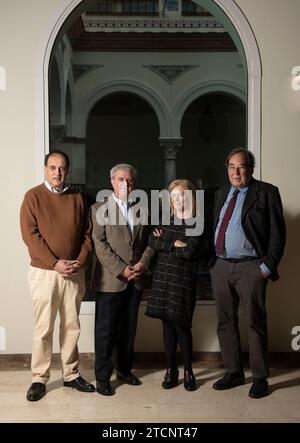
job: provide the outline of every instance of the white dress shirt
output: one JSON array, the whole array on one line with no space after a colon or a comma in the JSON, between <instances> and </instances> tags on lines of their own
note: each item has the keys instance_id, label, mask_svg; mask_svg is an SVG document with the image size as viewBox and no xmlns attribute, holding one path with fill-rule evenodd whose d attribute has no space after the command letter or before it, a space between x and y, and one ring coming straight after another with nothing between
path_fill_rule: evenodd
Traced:
<instances>
[{"instance_id":1,"label":"white dress shirt","mask_svg":"<svg viewBox=\"0 0 300 443\"><path fill-rule=\"evenodd\" d=\"M68 188L68 186L61 186L61 189L57 189L57 188L51 186L47 181L46 179L44 183L48 190L55 193L61 193L65 192Z\"/></svg>"},{"instance_id":2,"label":"white dress shirt","mask_svg":"<svg viewBox=\"0 0 300 443\"><path fill-rule=\"evenodd\" d=\"M120 209L123 216L126 221L132 235L133 232L134 220L133 216L132 203L131 199L128 201L119 199L113 192L113 197L119 208Z\"/></svg>"}]
</instances>

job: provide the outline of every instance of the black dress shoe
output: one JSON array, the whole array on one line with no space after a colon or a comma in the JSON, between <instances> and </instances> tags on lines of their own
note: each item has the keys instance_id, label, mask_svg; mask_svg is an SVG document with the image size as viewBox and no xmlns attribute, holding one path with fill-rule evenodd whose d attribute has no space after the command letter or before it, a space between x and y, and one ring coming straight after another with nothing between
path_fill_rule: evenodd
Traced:
<instances>
[{"instance_id":1,"label":"black dress shoe","mask_svg":"<svg viewBox=\"0 0 300 443\"><path fill-rule=\"evenodd\" d=\"M104 380L100 381L97 381L96 384L96 389L99 394L107 396L113 395L114 393L112 390L111 384L110 384L109 380Z\"/></svg>"},{"instance_id":2,"label":"black dress shoe","mask_svg":"<svg viewBox=\"0 0 300 443\"><path fill-rule=\"evenodd\" d=\"M268 395L268 382L266 378L254 378L253 381L253 383L249 391L249 396L253 398L260 398L264 397Z\"/></svg>"},{"instance_id":3,"label":"black dress shoe","mask_svg":"<svg viewBox=\"0 0 300 443\"><path fill-rule=\"evenodd\" d=\"M162 383L162 387L165 389L169 389L177 386L178 384L178 379L179 373L178 369L172 369L168 368L166 372L164 377L164 381Z\"/></svg>"},{"instance_id":4,"label":"black dress shoe","mask_svg":"<svg viewBox=\"0 0 300 443\"><path fill-rule=\"evenodd\" d=\"M223 390L230 389L237 386L246 384L245 383L245 378L244 374L240 372L235 372L237 373L225 373L225 375L220 379L214 383L212 387L217 390Z\"/></svg>"},{"instance_id":5,"label":"black dress shoe","mask_svg":"<svg viewBox=\"0 0 300 443\"><path fill-rule=\"evenodd\" d=\"M37 401L44 397L46 394L46 385L42 383L37 382L33 382L35 383L32 383L29 389L28 389L26 397L28 401Z\"/></svg>"},{"instance_id":6,"label":"black dress shoe","mask_svg":"<svg viewBox=\"0 0 300 443\"><path fill-rule=\"evenodd\" d=\"M71 381L64 381L63 385L66 387L71 387L77 389L78 391L85 392L93 392L96 390L95 389L94 385L89 383L84 379L80 376L75 379Z\"/></svg>"},{"instance_id":7,"label":"black dress shoe","mask_svg":"<svg viewBox=\"0 0 300 443\"><path fill-rule=\"evenodd\" d=\"M184 373L184 388L188 391L194 391L196 388L196 383L194 375L192 370L185 370Z\"/></svg>"},{"instance_id":8,"label":"black dress shoe","mask_svg":"<svg viewBox=\"0 0 300 443\"><path fill-rule=\"evenodd\" d=\"M136 385L134 386L140 385L143 383L133 374L132 373L126 374L118 372L116 377L117 379L122 381L127 384L132 385Z\"/></svg>"}]
</instances>

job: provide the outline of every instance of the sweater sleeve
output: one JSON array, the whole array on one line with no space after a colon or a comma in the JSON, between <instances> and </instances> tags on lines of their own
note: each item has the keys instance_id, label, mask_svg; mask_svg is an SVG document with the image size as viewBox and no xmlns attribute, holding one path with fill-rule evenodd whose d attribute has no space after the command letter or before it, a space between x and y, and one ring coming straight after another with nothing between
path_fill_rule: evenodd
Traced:
<instances>
[{"instance_id":1,"label":"sweater sleeve","mask_svg":"<svg viewBox=\"0 0 300 443\"><path fill-rule=\"evenodd\" d=\"M161 237L155 237L152 232L149 236L149 240L148 243L151 248L156 251L162 251L162 250L171 252L172 251L173 251L174 246L174 242L167 238L163 233Z\"/></svg>"},{"instance_id":2,"label":"sweater sleeve","mask_svg":"<svg viewBox=\"0 0 300 443\"><path fill-rule=\"evenodd\" d=\"M24 242L28 248L30 253L31 257L35 257L49 267L53 268L58 260L58 259L52 252L49 247L47 243L42 236L39 230L38 223L35 215L36 211L35 202L31 195L27 193L24 198L21 208L20 215L20 224L22 237Z\"/></svg>"},{"instance_id":3,"label":"sweater sleeve","mask_svg":"<svg viewBox=\"0 0 300 443\"><path fill-rule=\"evenodd\" d=\"M150 246L148 245L144 251L140 260L139 260L145 267L148 272L149 270L151 261L153 258L155 254L155 250Z\"/></svg>"},{"instance_id":4,"label":"sweater sleeve","mask_svg":"<svg viewBox=\"0 0 300 443\"><path fill-rule=\"evenodd\" d=\"M175 256L189 260L193 258L199 247L200 246L201 236L192 236L182 240L188 245L184 247L174 247L173 252Z\"/></svg>"}]
</instances>

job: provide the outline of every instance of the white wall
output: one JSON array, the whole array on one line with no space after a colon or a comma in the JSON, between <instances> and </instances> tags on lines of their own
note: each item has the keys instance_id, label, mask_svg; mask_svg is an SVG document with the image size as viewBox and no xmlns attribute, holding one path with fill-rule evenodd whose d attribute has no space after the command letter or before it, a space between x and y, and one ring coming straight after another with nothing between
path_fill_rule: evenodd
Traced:
<instances>
[{"instance_id":1,"label":"white wall","mask_svg":"<svg viewBox=\"0 0 300 443\"><path fill-rule=\"evenodd\" d=\"M269 0L251 2L246 0L239 0L238 3L251 24L256 37L261 54L263 75L262 90L262 176L264 180L272 182L279 186L283 202L287 226L287 244L285 254L280 267L281 279L276 283L270 285L268 299L270 335L270 349L275 350L290 350L290 333L293 325L300 325L299 272L299 260L300 204L298 185L300 154L299 146L300 134L299 118L300 114L300 94L291 89L291 68L298 64L299 54L300 35L298 31L300 16L300 2L296 0L290 0L285 2Z\"/></svg>"},{"instance_id":2,"label":"white wall","mask_svg":"<svg viewBox=\"0 0 300 443\"><path fill-rule=\"evenodd\" d=\"M1 249L0 269L1 275L0 326L6 329L7 342L6 353L31 353L32 321L31 304L27 281L28 256L19 233L19 208L25 191L37 183L38 172L41 168L41 146L36 146L36 135L40 129L40 110L36 105L41 93L42 66L37 66L41 61L41 43L51 31L50 25L62 10L70 4L71 0L26 0L26 7L21 0L11 2L2 0L0 20L0 65L5 67L7 75L7 91L0 91L0 143L2 168L0 177L2 217L0 221ZM281 279L269 285L268 301L270 332L270 351L290 351L290 334L292 327L300 323L299 277L298 252L300 225L300 207L297 185L300 163L299 134L300 93L291 90L290 84L291 78L290 73L292 66L300 64L299 56L300 38L299 31L300 1L294 0L236 0L250 24L256 37L261 54L263 71L262 88L262 178L278 185L282 195L288 230L288 241L285 256L280 267ZM215 331L215 305L200 305L196 307L194 322L195 351L217 351L218 347ZM162 350L158 322L145 318L142 306L137 341L137 350L142 351ZM82 315L82 333L80 341L80 351L85 352L93 351L93 315Z\"/></svg>"}]
</instances>

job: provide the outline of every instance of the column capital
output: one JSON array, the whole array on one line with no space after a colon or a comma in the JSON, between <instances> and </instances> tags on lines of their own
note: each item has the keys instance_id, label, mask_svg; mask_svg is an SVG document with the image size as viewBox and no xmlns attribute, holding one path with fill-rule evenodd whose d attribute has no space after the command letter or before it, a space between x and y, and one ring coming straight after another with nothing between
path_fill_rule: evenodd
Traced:
<instances>
[{"instance_id":1,"label":"column capital","mask_svg":"<svg viewBox=\"0 0 300 443\"><path fill-rule=\"evenodd\" d=\"M178 151L181 146L182 142L182 138L181 137L177 138L173 138L171 137L169 138L159 138L159 141L160 145L164 150L165 159L171 160L175 160Z\"/></svg>"},{"instance_id":2,"label":"column capital","mask_svg":"<svg viewBox=\"0 0 300 443\"><path fill-rule=\"evenodd\" d=\"M178 138L172 137L165 138L161 137L163 138L159 138L159 142L164 151L165 169L165 186L167 189L171 182L175 180L176 176L176 159L177 153L182 143L182 137L176 137Z\"/></svg>"}]
</instances>

